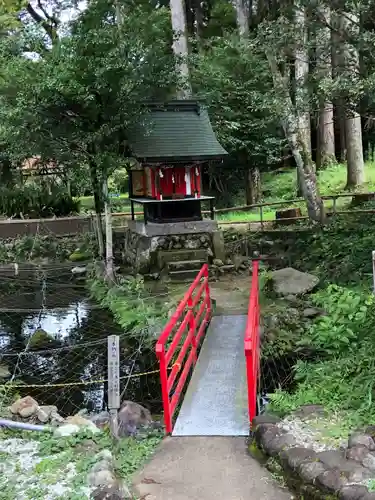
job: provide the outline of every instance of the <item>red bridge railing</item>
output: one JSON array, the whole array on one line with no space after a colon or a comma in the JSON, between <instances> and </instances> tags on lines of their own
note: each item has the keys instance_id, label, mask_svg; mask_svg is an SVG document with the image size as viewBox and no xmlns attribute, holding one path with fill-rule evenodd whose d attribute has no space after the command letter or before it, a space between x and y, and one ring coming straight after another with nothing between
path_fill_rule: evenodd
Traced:
<instances>
[{"instance_id":1,"label":"red bridge railing","mask_svg":"<svg viewBox=\"0 0 375 500\"><path fill-rule=\"evenodd\" d=\"M244 342L244 346L246 361L247 387L248 391L248 409L250 426L256 414L257 408L257 393L260 364L260 330L259 332L260 320L259 293L259 260L254 260L252 264L252 280L249 303L248 310L248 315Z\"/></svg>"},{"instance_id":2,"label":"red bridge railing","mask_svg":"<svg viewBox=\"0 0 375 500\"><path fill-rule=\"evenodd\" d=\"M156 344L156 353L159 360L165 427L168 434L172 433L172 421L183 390L192 365L194 366L197 360L197 349L206 331L207 326L211 318L211 303L208 279L209 275L207 263L200 271L161 334Z\"/></svg>"}]
</instances>

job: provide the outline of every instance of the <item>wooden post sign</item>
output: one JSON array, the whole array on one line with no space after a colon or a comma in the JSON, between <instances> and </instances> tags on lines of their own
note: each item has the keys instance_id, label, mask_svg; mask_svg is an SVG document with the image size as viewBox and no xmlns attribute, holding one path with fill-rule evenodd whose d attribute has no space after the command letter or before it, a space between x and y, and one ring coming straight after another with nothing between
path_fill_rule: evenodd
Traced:
<instances>
[{"instance_id":1,"label":"wooden post sign","mask_svg":"<svg viewBox=\"0 0 375 500\"><path fill-rule=\"evenodd\" d=\"M108 337L108 405L110 413L110 420L112 433L114 437L118 438L118 410L120 407L120 371L119 367L120 361L120 353L119 336L113 335Z\"/></svg>"}]
</instances>

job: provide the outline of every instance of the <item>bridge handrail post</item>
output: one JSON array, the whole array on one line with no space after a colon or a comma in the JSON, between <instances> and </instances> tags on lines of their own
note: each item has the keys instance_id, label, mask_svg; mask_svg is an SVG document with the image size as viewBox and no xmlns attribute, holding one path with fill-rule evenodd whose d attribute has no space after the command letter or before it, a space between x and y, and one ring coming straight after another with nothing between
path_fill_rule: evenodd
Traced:
<instances>
[{"instance_id":1,"label":"bridge handrail post","mask_svg":"<svg viewBox=\"0 0 375 500\"><path fill-rule=\"evenodd\" d=\"M212 313L212 308L210 292L209 281L209 269L207 264L206 263L203 274L205 282L205 292L207 300L207 314L208 318L210 318Z\"/></svg>"},{"instance_id":2,"label":"bridge handrail post","mask_svg":"<svg viewBox=\"0 0 375 500\"><path fill-rule=\"evenodd\" d=\"M156 344L156 353L159 363L162 396L166 433L171 435L173 428L173 417L191 368L196 365L198 354L198 346L206 330L211 317L211 305L208 280L209 273L207 264L204 264L162 331Z\"/></svg>"},{"instance_id":3,"label":"bridge handrail post","mask_svg":"<svg viewBox=\"0 0 375 500\"><path fill-rule=\"evenodd\" d=\"M252 280L249 303L248 310L248 315L245 333L244 346L246 365L246 367L248 402L249 422L251 427L252 421L256 415L257 389L257 385L260 365L259 360L259 301L259 260L254 260L252 267Z\"/></svg>"},{"instance_id":4,"label":"bridge handrail post","mask_svg":"<svg viewBox=\"0 0 375 500\"><path fill-rule=\"evenodd\" d=\"M161 385L162 396L164 415L164 420L167 434L172 434L172 418L170 408L170 404L168 388L168 382L167 363L166 361L164 345L160 345L156 344L156 352L159 362L160 373Z\"/></svg>"},{"instance_id":5,"label":"bridge handrail post","mask_svg":"<svg viewBox=\"0 0 375 500\"><path fill-rule=\"evenodd\" d=\"M193 302L193 298L191 295L188 299L187 305L188 307L190 316L189 321L189 327L191 332L192 332L191 341L191 345L193 352L194 350L193 359L193 363L195 364L197 360L197 356L196 327L196 322L194 312Z\"/></svg>"}]
</instances>

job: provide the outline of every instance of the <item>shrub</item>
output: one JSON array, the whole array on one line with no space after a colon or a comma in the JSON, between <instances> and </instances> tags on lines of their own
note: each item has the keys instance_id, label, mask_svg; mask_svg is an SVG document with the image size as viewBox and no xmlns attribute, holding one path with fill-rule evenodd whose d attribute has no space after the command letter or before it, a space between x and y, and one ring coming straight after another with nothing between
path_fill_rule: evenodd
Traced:
<instances>
[{"instance_id":1,"label":"shrub","mask_svg":"<svg viewBox=\"0 0 375 500\"><path fill-rule=\"evenodd\" d=\"M74 200L62 187L53 187L50 191L43 186L33 185L26 185L24 186L11 188L5 187L0 187L0 213L8 217L19 218L47 218L53 216L65 216L79 212L79 201Z\"/></svg>"},{"instance_id":2,"label":"shrub","mask_svg":"<svg viewBox=\"0 0 375 500\"><path fill-rule=\"evenodd\" d=\"M375 298L371 295L332 285L314 295L313 299L316 305L325 307L328 315L317 319L299 342L300 345L311 346L321 353L315 361L299 360L294 367L295 378L299 385L294 394L278 391L270 397L274 409L282 413L286 413L302 404L323 404L328 410L344 412L352 425L359 425L371 422L375 417L375 410L372 403L375 393L375 366L373 353L375 352L375 338L373 334L375 327Z\"/></svg>"}]
</instances>

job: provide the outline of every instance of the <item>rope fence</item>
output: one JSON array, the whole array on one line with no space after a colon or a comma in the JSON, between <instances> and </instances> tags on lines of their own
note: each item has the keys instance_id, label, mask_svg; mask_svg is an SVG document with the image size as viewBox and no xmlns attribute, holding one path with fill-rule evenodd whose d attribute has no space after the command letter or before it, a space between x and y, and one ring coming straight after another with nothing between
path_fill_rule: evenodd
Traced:
<instances>
[{"instance_id":1,"label":"rope fence","mask_svg":"<svg viewBox=\"0 0 375 500\"><path fill-rule=\"evenodd\" d=\"M84 288L77 292L72 284L55 288L53 283L42 278L38 280L25 280L17 291L5 289L0 296L0 387L0 411L9 405L9 401L17 397L31 396L41 405L55 405L62 416L72 415L83 409L96 412L107 409L110 380L108 368L108 337L112 334L118 337L119 364L118 371L118 388L123 398L141 403L157 409L161 408L160 384L158 374L158 363L150 343L147 328L136 337L129 336L114 320L111 314L101 307L91 307L87 300Z\"/></svg>"}]
</instances>

